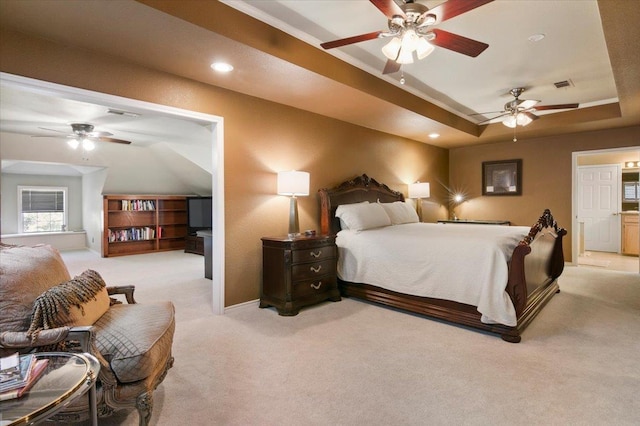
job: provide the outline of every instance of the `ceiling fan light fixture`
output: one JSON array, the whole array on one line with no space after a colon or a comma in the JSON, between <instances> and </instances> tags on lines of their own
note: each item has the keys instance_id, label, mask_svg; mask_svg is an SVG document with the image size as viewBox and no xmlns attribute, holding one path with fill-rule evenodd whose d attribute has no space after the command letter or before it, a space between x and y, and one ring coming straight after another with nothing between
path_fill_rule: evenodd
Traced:
<instances>
[{"instance_id":1,"label":"ceiling fan light fixture","mask_svg":"<svg viewBox=\"0 0 640 426\"><path fill-rule=\"evenodd\" d=\"M398 57L399 52L402 45L401 39L397 37L393 37L390 42L383 46L382 51L385 56L389 59L395 61Z\"/></svg>"},{"instance_id":2,"label":"ceiling fan light fixture","mask_svg":"<svg viewBox=\"0 0 640 426\"><path fill-rule=\"evenodd\" d=\"M402 44L403 48L408 50L411 52L415 51L418 45L420 38L413 29L409 29L404 32L402 38Z\"/></svg>"},{"instance_id":3,"label":"ceiling fan light fixture","mask_svg":"<svg viewBox=\"0 0 640 426\"><path fill-rule=\"evenodd\" d=\"M533 121L529 116L524 113L521 112L516 115L516 121L517 125L524 126L528 125L529 124Z\"/></svg>"},{"instance_id":4,"label":"ceiling fan light fixture","mask_svg":"<svg viewBox=\"0 0 640 426\"><path fill-rule=\"evenodd\" d=\"M82 146L85 151L92 151L94 148L95 150L95 143L89 139L86 139L86 138L82 140Z\"/></svg>"},{"instance_id":5,"label":"ceiling fan light fixture","mask_svg":"<svg viewBox=\"0 0 640 426\"><path fill-rule=\"evenodd\" d=\"M77 149L79 145L79 141L76 139L69 139L67 142L67 143L71 149Z\"/></svg>"},{"instance_id":6,"label":"ceiling fan light fixture","mask_svg":"<svg viewBox=\"0 0 640 426\"><path fill-rule=\"evenodd\" d=\"M400 51L396 60L397 64L410 64L414 62L413 59L413 51L408 49L403 46L400 50Z\"/></svg>"},{"instance_id":7,"label":"ceiling fan light fixture","mask_svg":"<svg viewBox=\"0 0 640 426\"><path fill-rule=\"evenodd\" d=\"M420 36L417 44L416 53L419 60L422 60L434 51L435 47L424 38Z\"/></svg>"},{"instance_id":8,"label":"ceiling fan light fixture","mask_svg":"<svg viewBox=\"0 0 640 426\"><path fill-rule=\"evenodd\" d=\"M515 128L517 124L517 119L515 115L509 115L504 119L502 123L506 126L510 128Z\"/></svg>"}]
</instances>

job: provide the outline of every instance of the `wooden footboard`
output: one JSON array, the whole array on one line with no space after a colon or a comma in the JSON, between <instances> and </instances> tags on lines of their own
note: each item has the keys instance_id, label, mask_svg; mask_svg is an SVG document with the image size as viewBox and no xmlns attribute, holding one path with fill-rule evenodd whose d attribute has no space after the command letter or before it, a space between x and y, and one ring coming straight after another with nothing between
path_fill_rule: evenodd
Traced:
<instances>
[{"instance_id":1,"label":"wooden footboard","mask_svg":"<svg viewBox=\"0 0 640 426\"><path fill-rule=\"evenodd\" d=\"M486 324L481 321L481 315L474 306L446 300L407 295L364 283L354 283L338 280L342 296L354 297L411 312L500 335L504 341L516 343L520 341L522 332L559 289L557 279L562 273L564 266L562 239L567 232L558 226L548 208L531 228L529 233L514 250L509 266L509 276L506 290L513 302L517 318L517 325L513 327L497 324ZM323 233L335 234L340 230L338 221L335 217L335 212L338 205L365 201L374 202L379 201L383 202L404 201L404 196L400 193L392 190L363 174L332 189L321 189L319 193L321 205L321 229Z\"/></svg>"}]
</instances>

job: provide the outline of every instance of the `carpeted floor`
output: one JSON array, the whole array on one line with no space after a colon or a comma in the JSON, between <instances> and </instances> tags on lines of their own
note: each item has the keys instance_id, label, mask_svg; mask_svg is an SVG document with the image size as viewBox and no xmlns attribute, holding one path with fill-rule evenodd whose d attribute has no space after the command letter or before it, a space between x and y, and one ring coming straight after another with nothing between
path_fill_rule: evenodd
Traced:
<instances>
[{"instance_id":1,"label":"carpeted floor","mask_svg":"<svg viewBox=\"0 0 640 426\"><path fill-rule=\"evenodd\" d=\"M524 333L521 344L509 344L497 337L350 299L328 302L302 310L297 317L281 317L272 309L259 309L255 303L232 309L223 316L212 316L210 281L202 278L202 256L172 252L104 259L91 252L62 253L73 275L91 267L99 271L109 284L135 283L137 302L168 299L176 304L177 322L174 344L175 364L156 393L152 425L515 425L636 425L640 415L640 274L585 267L566 267L560 281L561 292L554 297ZM136 412L124 412L100 421L100 425L136 425L138 420Z\"/></svg>"}]
</instances>

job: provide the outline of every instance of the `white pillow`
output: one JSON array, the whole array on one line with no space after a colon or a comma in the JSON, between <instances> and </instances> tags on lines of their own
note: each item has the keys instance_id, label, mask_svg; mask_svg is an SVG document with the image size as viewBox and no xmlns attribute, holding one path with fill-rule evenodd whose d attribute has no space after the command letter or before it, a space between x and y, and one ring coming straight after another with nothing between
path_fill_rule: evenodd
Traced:
<instances>
[{"instance_id":1,"label":"white pillow","mask_svg":"<svg viewBox=\"0 0 640 426\"><path fill-rule=\"evenodd\" d=\"M362 203L340 205L336 210L336 215L344 225L343 229L346 229L358 231L363 230L391 225L391 221L384 209L377 203L371 203L366 202Z\"/></svg>"},{"instance_id":2,"label":"white pillow","mask_svg":"<svg viewBox=\"0 0 640 426\"><path fill-rule=\"evenodd\" d=\"M348 210L351 210L355 208L354 206L361 204L369 204L369 201L364 201L362 202L344 205L339 205L336 210L335 217L339 218L340 225L340 229L343 230L348 230L349 228L348 224L344 222L344 221L341 217L344 212Z\"/></svg>"},{"instance_id":3,"label":"white pillow","mask_svg":"<svg viewBox=\"0 0 640 426\"><path fill-rule=\"evenodd\" d=\"M410 204L400 201L390 203L380 203L389 217L393 225L408 223L414 223L419 222L419 218L414 208Z\"/></svg>"}]
</instances>

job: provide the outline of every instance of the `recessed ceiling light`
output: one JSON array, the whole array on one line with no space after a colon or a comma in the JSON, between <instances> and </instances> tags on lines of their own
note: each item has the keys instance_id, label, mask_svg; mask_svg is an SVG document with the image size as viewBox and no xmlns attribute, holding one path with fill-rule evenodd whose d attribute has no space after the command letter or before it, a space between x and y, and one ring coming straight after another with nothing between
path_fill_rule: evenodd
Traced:
<instances>
[{"instance_id":1,"label":"recessed ceiling light","mask_svg":"<svg viewBox=\"0 0 640 426\"><path fill-rule=\"evenodd\" d=\"M231 71L234 69L233 66L227 63L221 62L216 62L211 64L211 68L216 71L226 73Z\"/></svg>"},{"instance_id":2,"label":"recessed ceiling light","mask_svg":"<svg viewBox=\"0 0 640 426\"><path fill-rule=\"evenodd\" d=\"M434 139L438 138L441 135L437 133L431 133L430 135L429 133L429 138Z\"/></svg>"},{"instance_id":3,"label":"recessed ceiling light","mask_svg":"<svg viewBox=\"0 0 640 426\"><path fill-rule=\"evenodd\" d=\"M539 33L540 34L535 34L528 37L528 40L532 42L536 42L540 41L545 38L545 34Z\"/></svg>"}]
</instances>

